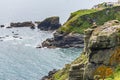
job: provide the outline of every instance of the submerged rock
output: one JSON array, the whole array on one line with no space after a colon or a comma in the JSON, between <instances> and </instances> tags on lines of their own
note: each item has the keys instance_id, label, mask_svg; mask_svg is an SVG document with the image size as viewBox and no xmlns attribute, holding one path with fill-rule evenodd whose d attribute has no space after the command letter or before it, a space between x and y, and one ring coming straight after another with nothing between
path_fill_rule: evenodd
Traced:
<instances>
[{"instance_id":1,"label":"submerged rock","mask_svg":"<svg viewBox=\"0 0 120 80\"><path fill-rule=\"evenodd\" d=\"M10 23L10 27L34 27L35 26L33 22L32 24L32 21L29 21L25 22L20 22L14 23Z\"/></svg>"},{"instance_id":2,"label":"submerged rock","mask_svg":"<svg viewBox=\"0 0 120 80\"><path fill-rule=\"evenodd\" d=\"M39 24L38 27L39 29L47 31L50 30L54 30L58 29L61 25L59 21L59 17L51 17L49 18L48 18L43 21L39 23L37 24Z\"/></svg>"}]
</instances>

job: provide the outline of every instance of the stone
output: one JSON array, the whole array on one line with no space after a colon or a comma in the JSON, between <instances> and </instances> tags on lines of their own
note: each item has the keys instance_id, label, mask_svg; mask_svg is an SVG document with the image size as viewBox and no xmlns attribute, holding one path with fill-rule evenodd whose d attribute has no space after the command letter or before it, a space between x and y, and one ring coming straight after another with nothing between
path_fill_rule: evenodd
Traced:
<instances>
[{"instance_id":1,"label":"stone","mask_svg":"<svg viewBox=\"0 0 120 80\"><path fill-rule=\"evenodd\" d=\"M10 27L34 27L35 25L31 22L33 21L25 21L27 22L22 22L12 23L14 22L10 23Z\"/></svg>"},{"instance_id":2,"label":"stone","mask_svg":"<svg viewBox=\"0 0 120 80\"><path fill-rule=\"evenodd\" d=\"M55 17L57 16L54 17L50 17L46 19L39 23L38 28L42 30L48 31L49 30L54 30L58 29L61 25L59 19L59 17Z\"/></svg>"},{"instance_id":3,"label":"stone","mask_svg":"<svg viewBox=\"0 0 120 80\"><path fill-rule=\"evenodd\" d=\"M12 26L8 26L5 28L12 28Z\"/></svg>"},{"instance_id":4,"label":"stone","mask_svg":"<svg viewBox=\"0 0 120 80\"><path fill-rule=\"evenodd\" d=\"M42 47L48 47L49 48L54 47L67 48L73 47L76 48L83 48L84 46L84 39L83 41L84 37L83 39L84 36L82 34L74 33L70 33L66 35L67 34L64 34L56 32L55 34L54 32L54 37L55 38L47 39L42 43Z\"/></svg>"},{"instance_id":5,"label":"stone","mask_svg":"<svg viewBox=\"0 0 120 80\"><path fill-rule=\"evenodd\" d=\"M6 26L4 25L0 25L1 28Z\"/></svg>"}]
</instances>

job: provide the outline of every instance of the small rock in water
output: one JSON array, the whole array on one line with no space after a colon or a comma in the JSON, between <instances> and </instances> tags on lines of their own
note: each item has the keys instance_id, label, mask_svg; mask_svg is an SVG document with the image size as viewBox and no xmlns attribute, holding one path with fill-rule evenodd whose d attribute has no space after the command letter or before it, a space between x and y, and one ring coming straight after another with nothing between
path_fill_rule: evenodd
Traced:
<instances>
[{"instance_id":1,"label":"small rock in water","mask_svg":"<svg viewBox=\"0 0 120 80\"><path fill-rule=\"evenodd\" d=\"M6 37L0 37L0 39L4 38Z\"/></svg>"},{"instance_id":2,"label":"small rock in water","mask_svg":"<svg viewBox=\"0 0 120 80\"><path fill-rule=\"evenodd\" d=\"M7 26L9 27L5 27L8 28L13 28L11 26Z\"/></svg>"},{"instance_id":3,"label":"small rock in water","mask_svg":"<svg viewBox=\"0 0 120 80\"><path fill-rule=\"evenodd\" d=\"M14 31L11 32L14 33Z\"/></svg>"},{"instance_id":4,"label":"small rock in water","mask_svg":"<svg viewBox=\"0 0 120 80\"><path fill-rule=\"evenodd\" d=\"M20 35L16 33L16 34L13 35Z\"/></svg>"},{"instance_id":5,"label":"small rock in water","mask_svg":"<svg viewBox=\"0 0 120 80\"><path fill-rule=\"evenodd\" d=\"M32 29L35 29L35 27L33 26L29 27Z\"/></svg>"},{"instance_id":6,"label":"small rock in water","mask_svg":"<svg viewBox=\"0 0 120 80\"><path fill-rule=\"evenodd\" d=\"M4 41L2 40L0 40L0 41Z\"/></svg>"},{"instance_id":7,"label":"small rock in water","mask_svg":"<svg viewBox=\"0 0 120 80\"><path fill-rule=\"evenodd\" d=\"M17 36L12 36L15 38L20 38Z\"/></svg>"},{"instance_id":8,"label":"small rock in water","mask_svg":"<svg viewBox=\"0 0 120 80\"><path fill-rule=\"evenodd\" d=\"M1 28L6 26L4 26L4 25L0 25Z\"/></svg>"},{"instance_id":9,"label":"small rock in water","mask_svg":"<svg viewBox=\"0 0 120 80\"><path fill-rule=\"evenodd\" d=\"M22 37L18 38L21 39L22 39Z\"/></svg>"},{"instance_id":10,"label":"small rock in water","mask_svg":"<svg viewBox=\"0 0 120 80\"><path fill-rule=\"evenodd\" d=\"M9 35L6 35L6 37L9 37Z\"/></svg>"}]
</instances>

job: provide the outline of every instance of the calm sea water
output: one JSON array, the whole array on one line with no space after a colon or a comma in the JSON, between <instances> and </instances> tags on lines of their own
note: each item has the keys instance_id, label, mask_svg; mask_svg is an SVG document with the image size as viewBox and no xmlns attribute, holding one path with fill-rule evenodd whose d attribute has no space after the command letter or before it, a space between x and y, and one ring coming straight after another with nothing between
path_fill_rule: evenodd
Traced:
<instances>
[{"instance_id":1,"label":"calm sea water","mask_svg":"<svg viewBox=\"0 0 120 80\"><path fill-rule=\"evenodd\" d=\"M6 37L0 39L0 80L39 80L42 76L47 75L48 72L53 69L58 69L64 67L64 65L72 61L73 60L78 56L79 56L82 49L68 48L70 49L59 49L61 48L53 49L43 48L39 49L35 48L40 43L47 38L52 37L52 32L48 32L37 30L39 29L32 30L28 28L21 28L5 29L1 28L3 29L0 29L0 37ZM15 36L20 36L17 38L12 37L16 35L13 34L18 34ZM20 39L21 38L23 39Z\"/></svg>"}]
</instances>

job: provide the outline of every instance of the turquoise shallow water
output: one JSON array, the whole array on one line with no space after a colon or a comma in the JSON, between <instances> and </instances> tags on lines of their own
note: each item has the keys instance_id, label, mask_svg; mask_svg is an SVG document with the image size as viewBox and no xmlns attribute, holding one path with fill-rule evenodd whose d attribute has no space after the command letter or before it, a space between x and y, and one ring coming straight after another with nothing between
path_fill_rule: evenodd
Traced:
<instances>
[{"instance_id":1,"label":"turquoise shallow water","mask_svg":"<svg viewBox=\"0 0 120 80\"><path fill-rule=\"evenodd\" d=\"M64 67L64 65L70 62L76 58L76 57L80 55L80 52L82 52L82 49L68 48L70 49L59 49L61 48L52 49L44 48L38 49L34 48L40 43L47 38L52 37L52 32L48 32L37 30L39 29L32 30L28 28L14 28L12 29L0 29L0 37L3 37L7 35L7 37L3 38L0 39L0 80L39 80L42 76L47 75L48 72L53 69L58 69ZM15 36L19 36L18 38L13 38L14 34L20 34ZM20 36L22 39L19 39Z\"/></svg>"}]
</instances>

